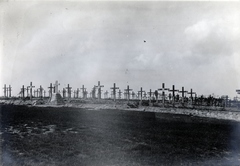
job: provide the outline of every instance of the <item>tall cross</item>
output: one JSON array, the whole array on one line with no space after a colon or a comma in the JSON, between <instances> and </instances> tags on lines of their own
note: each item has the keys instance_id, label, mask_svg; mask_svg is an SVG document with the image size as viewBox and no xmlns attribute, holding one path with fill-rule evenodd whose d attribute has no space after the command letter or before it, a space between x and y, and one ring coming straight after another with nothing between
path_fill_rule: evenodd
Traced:
<instances>
[{"instance_id":1,"label":"tall cross","mask_svg":"<svg viewBox=\"0 0 240 166\"><path fill-rule=\"evenodd\" d=\"M36 87L32 85L32 82L30 82L30 86L28 86L30 89L30 100L32 100L32 89Z\"/></svg>"},{"instance_id":2,"label":"tall cross","mask_svg":"<svg viewBox=\"0 0 240 166\"><path fill-rule=\"evenodd\" d=\"M125 89L127 95L127 99L129 102L130 96L130 91L132 91L132 89L129 89L129 85L128 84L127 89Z\"/></svg>"},{"instance_id":3,"label":"tall cross","mask_svg":"<svg viewBox=\"0 0 240 166\"><path fill-rule=\"evenodd\" d=\"M101 87L105 87L102 85L100 85L100 81L98 81L98 85L96 86L98 89L98 99L101 99Z\"/></svg>"},{"instance_id":4,"label":"tall cross","mask_svg":"<svg viewBox=\"0 0 240 166\"><path fill-rule=\"evenodd\" d=\"M8 88L9 93L9 97L11 97L11 93L12 89L10 88L12 88L10 84Z\"/></svg>"},{"instance_id":5,"label":"tall cross","mask_svg":"<svg viewBox=\"0 0 240 166\"><path fill-rule=\"evenodd\" d=\"M83 84L81 89L80 87L81 91L82 89L82 97L85 98L86 98L85 93L86 87L85 89Z\"/></svg>"},{"instance_id":6,"label":"tall cross","mask_svg":"<svg viewBox=\"0 0 240 166\"><path fill-rule=\"evenodd\" d=\"M178 92L180 90L176 90L174 85L172 85L172 90L169 89L170 93L171 91L172 93L173 107L175 103L175 92Z\"/></svg>"},{"instance_id":7,"label":"tall cross","mask_svg":"<svg viewBox=\"0 0 240 166\"><path fill-rule=\"evenodd\" d=\"M50 87L48 87L49 89L49 97L52 97L52 95L54 87L53 88L52 83L50 83Z\"/></svg>"},{"instance_id":8,"label":"tall cross","mask_svg":"<svg viewBox=\"0 0 240 166\"><path fill-rule=\"evenodd\" d=\"M150 98L151 99L153 93L151 89L150 90L148 93Z\"/></svg>"},{"instance_id":9,"label":"tall cross","mask_svg":"<svg viewBox=\"0 0 240 166\"><path fill-rule=\"evenodd\" d=\"M122 93L120 89L119 90L118 95L118 99L121 99L121 95Z\"/></svg>"},{"instance_id":10,"label":"tall cross","mask_svg":"<svg viewBox=\"0 0 240 166\"><path fill-rule=\"evenodd\" d=\"M4 96L6 99L7 95L6 94L7 90L6 83L3 88L4 92Z\"/></svg>"},{"instance_id":11,"label":"tall cross","mask_svg":"<svg viewBox=\"0 0 240 166\"><path fill-rule=\"evenodd\" d=\"M68 98L71 98L71 88L73 88L69 86L69 83L67 87L66 87L68 95Z\"/></svg>"},{"instance_id":12,"label":"tall cross","mask_svg":"<svg viewBox=\"0 0 240 166\"><path fill-rule=\"evenodd\" d=\"M117 85L114 83L113 87L112 87L109 89L113 89L113 96L115 102L116 99L116 89L118 89L120 88L115 86Z\"/></svg>"},{"instance_id":13,"label":"tall cross","mask_svg":"<svg viewBox=\"0 0 240 166\"><path fill-rule=\"evenodd\" d=\"M167 88L165 88L165 84L163 82L162 84L162 88L158 89L159 90L163 91L162 92L162 101L164 107L165 101L165 90L170 90Z\"/></svg>"},{"instance_id":14,"label":"tall cross","mask_svg":"<svg viewBox=\"0 0 240 166\"><path fill-rule=\"evenodd\" d=\"M184 91L184 87L182 87L182 91L180 91L178 92L182 93L182 102L184 105L184 99L185 95L184 94L188 92L186 91Z\"/></svg>"},{"instance_id":15,"label":"tall cross","mask_svg":"<svg viewBox=\"0 0 240 166\"><path fill-rule=\"evenodd\" d=\"M142 88L141 86L140 91L138 91L140 94L140 101L142 101L142 93L146 91L141 90L143 89Z\"/></svg>"},{"instance_id":16,"label":"tall cross","mask_svg":"<svg viewBox=\"0 0 240 166\"><path fill-rule=\"evenodd\" d=\"M57 82L59 81L55 81L54 87L55 89L54 88L55 92L55 93L59 93L58 88L58 86L61 84Z\"/></svg>"}]
</instances>

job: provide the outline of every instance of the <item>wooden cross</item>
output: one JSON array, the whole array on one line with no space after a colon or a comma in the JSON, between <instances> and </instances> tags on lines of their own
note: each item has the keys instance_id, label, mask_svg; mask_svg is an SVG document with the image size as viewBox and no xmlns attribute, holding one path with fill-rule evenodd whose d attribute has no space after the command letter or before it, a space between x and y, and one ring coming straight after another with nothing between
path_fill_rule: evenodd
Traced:
<instances>
[{"instance_id":1,"label":"wooden cross","mask_svg":"<svg viewBox=\"0 0 240 166\"><path fill-rule=\"evenodd\" d=\"M76 93L76 97L79 98L79 90L80 92L79 88L77 88Z\"/></svg>"},{"instance_id":2,"label":"wooden cross","mask_svg":"<svg viewBox=\"0 0 240 166\"><path fill-rule=\"evenodd\" d=\"M43 89L41 85L40 86L39 90L38 88L39 92L39 97L42 98L43 96Z\"/></svg>"},{"instance_id":3,"label":"wooden cross","mask_svg":"<svg viewBox=\"0 0 240 166\"><path fill-rule=\"evenodd\" d=\"M82 97L85 98L86 97L85 94L86 87L85 89L83 84L81 89L80 87L81 91L82 89Z\"/></svg>"},{"instance_id":4,"label":"wooden cross","mask_svg":"<svg viewBox=\"0 0 240 166\"><path fill-rule=\"evenodd\" d=\"M132 95L132 99L136 98L135 97L135 94L132 90L132 94L130 95Z\"/></svg>"},{"instance_id":5,"label":"wooden cross","mask_svg":"<svg viewBox=\"0 0 240 166\"><path fill-rule=\"evenodd\" d=\"M191 88L190 92L187 93L190 94L191 101L193 102L193 94L196 94L196 92L193 92Z\"/></svg>"},{"instance_id":6,"label":"wooden cross","mask_svg":"<svg viewBox=\"0 0 240 166\"><path fill-rule=\"evenodd\" d=\"M172 90L169 89L170 93L171 91L172 93L173 107L175 103L175 92L178 92L180 90L175 90L175 86L173 84L172 86Z\"/></svg>"},{"instance_id":7,"label":"wooden cross","mask_svg":"<svg viewBox=\"0 0 240 166\"><path fill-rule=\"evenodd\" d=\"M148 93L150 98L151 98L153 93L151 89L150 90Z\"/></svg>"},{"instance_id":8,"label":"wooden cross","mask_svg":"<svg viewBox=\"0 0 240 166\"><path fill-rule=\"evenodd\" d=\"M52 83L50 83L50 87L48 87L49 89L49 97L52 97L52 95L54 87L53 88Z\"/></svg>"},{"instance_id":9,"label":"wooden cross","mask_svg":"<svg viewBox=\"0 0 240 166\"><path fill-rule=\"evenodd\" d=\"M66 95L66 89L64 87L62 91L63 95L63 99L64 98L66 97L65 93Z\"/></svg>"},{"instance_id":10,"label":"wooden cross","mask_svg":"<svg viewBox=\"0 0 240 166\"><path fill-rule=\"evenodd\" d=\"M59 93L58 88L58 86L61 84L57 82L59 81L56 81L54 85L55 90L54 88L55 93Z\"/></svg>"},{"instance_id":11,"label":"wooden cross","mask_svg":"<svg viewBox=\"0 0 240 166\"><path fill-rule=\"evenodd\" d=\"M44 89L43 92L44 96L43 96L45 99L46 92Z\"/></svg>"},{"instance_id":12,"label":"wooden cross","mask_svg":"<svg viewBox=\"0 0 240 166\"><path fill-rule=\"evenodd\" d=\"M67 87L66 87L68 95L68 98L71 98L71 88L73 88L69 86L69 83Z\"/></svg>"},{"instance_id":13,"label":"wooden cross","mask_svg":"<svg viewBox=\"0 0 240 166\"><path fill-rule=\"evenodd\" d=\"M98 98L100 101L101 97L101 87L105 87L102 85L100 85L100 81L98 81L98 85L96 86L98 89Z\"/></svg>"},{"instance_id":14,"label":"wooden cross","mask_svg":"<svg viewBox=\"0 0 240 166\"><path fill-rule=\"evenodd\" d=\"M182 102L184 105L184 98L185 96L183 95L189 91L184 91L184 87L182 87L182 91L180 91L178 92L182 93Z\"/></svg>"},{"instance_id":15,"label":"wooden cross","mask_svg":"<svg viewBox=\"0 0 240 166\"><path fill-rule=\"evenodd\" d=\"M121 99L121 95L122 93L120 89L119 90L118 95L118 99Z\"/></svg>"},{"instance_id":16,"label":"wooden cross","mask_svg":"<svg viewBox=\"0 0 240 166\"><path fill-rule=\"evenodd\" d=\"M116 89L118 89L120 88L115 86L117 85L114 83L113 87L112 87L109 89L113 89L113 96L115 102L116 99Z\"/></svg>"},{"instance_id":17,"label":"wooden cross","mask_svg":"<svg viewBox=\"0 0 240 166\"><path fill-rule=\"evenodd\" d=\"M130 91L132 91L132 89L129 89L129 85L128 84L127 89L125 89L127 95L127 99L129 102L130 96Z\"/></svg>"},{"instance_id":18,"label":"wooden cross","mask_svg":"<svg viewBox=\"0 0 240 166\"><path fill-rule=\"evenodd\" d=\"M73 91L74 95L74 98L76 98L76 90Z\"/></svg>"},{"instance_id":19,"label":"wooden cross","mask_svg":"<svg viewBox=\"0 0 240 166\"><path fill-rule=\"evenodd\" d=\"M7 96L6 94L7 90L6 83L3 88L4 92L4 98L8 97Z\"/></svg>"},{"instance_id":20,"label":"wooden cross","mask_svg":"<svg viewBox=\"0 0 240 166\"><path fill-rule=\"evenodd\" d=\"M146 99L147 98L147 94L148 93L144 92L143 97L144 98Z\"/></svg>"},{"instance_id":21,"label":"wooden cross","mask_svg":"<svg viewBox=\"0 0 240 166\"><path fill-rule=\"evenodd\" d=\"M22 96L23 99L25 96L25 94L24 93L26 88L24 88L24 84L21 89L21 92L20 92Z\"/></svg>"},{"instance_id":22,"label":"wooden cross","mask_svg":"<svg viewBox=\"0 0 240 166\"><path fill-rule=\"evenodd\" d=\"M11 97L11 93L12 89L10 88L12 88L10 84L8 88L9 93L9 97Z\"/></svg>"},{"instance_id":23,"label":"wooden cross","mask_svg":"<svg viewBox=\"0 0 240 166\"><path fill-rule=\"evenodd\" d=\"M165 88L165 83L162 83L162 88L158 89L159 90L163 91L162 92L162 101L164 107L165 101L165 90L170 90L167 88Z\"/></svg>"},{"instance_id":24,"label":"wooden cross","mask_svg":"<svg viewBox=\"0 0 240 166\"><path fill-rule=\"evenodd\" d=\"M95 99L96 97L96 86L94 86L91 93L92 98Z\"/></svg>"},{"instance_id":25,"label":"wooden cross","mask_svg":"<svg viewBox=\"0 0 240 166\"><path fill-rule=\"evenodd\" d=\"M142 93L146 91L141 90L143 89L142 88L141 86L140 91L138 91L140 94L140 101L142 101Z\"/></svg>"},{"instance_id":26,"label":"wooden cross","mask_svg":"<svg viewBox=\"0 0 240 166\"><path fill-rule=\"evenodd\" d=\"M8 97L8 86L6 89L6 97Z\"/></svg>"},{"instance_id":27,"label":"wooden cross","mask_svg":"<svg viewBox=\"0 0 240 166\"><path fill-rule=\"evenodd\" d=\"M36 87L32 85L32 82L30 82L30 86L28 86L30 89L30 100L32 100L32 89Z\"/></svg>"}]
</instances>

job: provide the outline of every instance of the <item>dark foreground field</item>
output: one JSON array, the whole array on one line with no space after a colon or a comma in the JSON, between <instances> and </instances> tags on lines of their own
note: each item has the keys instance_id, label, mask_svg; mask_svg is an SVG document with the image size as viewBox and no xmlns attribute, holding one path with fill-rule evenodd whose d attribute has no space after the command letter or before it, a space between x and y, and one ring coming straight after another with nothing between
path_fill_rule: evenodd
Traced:
<instances>
[{"instance_id":1,"label":"dark foreground field","mask_svg":"<svg viewBox=\"0 0 240 166\"><path fill-rule=\"evenodd\" d=\"M114 110L104 110L98 111L68 108L32 108L16 106L6 106L1 106L1 144L2 148L0 165L30 165L37 166L54 165L58 166L75 165L97 165L101 166L110 165L140 165L144 166L149 165L240 165L240 123L236 122L176 115L145 112L137 112Z\"/></svg>"}]
</instances>

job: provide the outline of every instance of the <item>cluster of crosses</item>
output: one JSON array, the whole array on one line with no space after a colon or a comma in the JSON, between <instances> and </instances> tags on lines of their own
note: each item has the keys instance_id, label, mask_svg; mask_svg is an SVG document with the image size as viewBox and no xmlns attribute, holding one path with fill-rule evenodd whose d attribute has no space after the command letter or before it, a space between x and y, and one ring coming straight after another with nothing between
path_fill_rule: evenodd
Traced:
<instances>
[{"instance_id":1,"label":"cluster of crosses","mask_svg":"<svg viewBox=\"0 0 240 166\"><path fill-rule=\"evenodd\" d=\"M164 106L166 100L171 101L174 106L175 100L182 103L186 102L186 99L192 102L197 102L197 94L191 88L188 92L182 86L181 90L175 89L175 85L172 85L172 89L166 88L164 83L162 83L162 87L156 90L152 91L151 88L148 93L141 87L139 91L136 93L127 85L126 89L122 92L120 88L116 86L115 82L111 88L111 95L112 96L108 97L109 91L104 92L104 99L112 99L115 101L121 99L123 93L123 99L128 100L140 100L141 103L144 100L149 100L150 102L154 100L158 103L160 99ZM22 98L29 97L31 100L34 96L36 98L51 97L53 93L62 93L63 98L80 98L80 91L82 94L81 98L85 99L88 98L97 99L101 99L102 95L102 89L104 86L98 80L98 84L93 86L92 90L90 91L88 97L88 92L83 84L81 88L77 88L76 90L72 90L72 88L68 83L67 87L63 88L62 91L58 89L59 84L57 80L54 84L50 83L48 90L49 95L46 97L46 92L41 85L33 91L35 87L30 81L30 85L25 87L23 84L19 94ZM11 97L12 86L11 88L10 84L7 88L6 83L3 88L4 92L4 97ZM237 90L237 93L240 94L240 90ZM187 94L191 95L187 97ZM73 97L72 96L73 93Z\"/></svg>"}]
</instances>

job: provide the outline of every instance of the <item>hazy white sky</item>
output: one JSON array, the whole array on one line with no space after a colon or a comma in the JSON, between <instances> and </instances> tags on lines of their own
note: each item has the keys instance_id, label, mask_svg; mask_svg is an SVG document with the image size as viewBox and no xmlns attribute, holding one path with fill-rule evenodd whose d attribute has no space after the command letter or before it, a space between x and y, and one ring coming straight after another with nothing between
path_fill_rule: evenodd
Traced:
<instances>
[{"instance_id":1,"label":"hazy white sky","mask_svg":"<svg viewBox=\"0 0 240 166\"><path fill-rule=\"evenodd\" d=\"M172 88L173 83L178 90L183 86L187 91L191 88L199 94L207 95L211 94L236 96L235 90L240 88L240 2L109 2L80 2L72 1L32 2L28 1L14 2L1 2L1 46L1 65L0 69L1 79L1 86L11 84L13 88L13 95L19 93L22 85L28 86L31 80L36 87L43 86L46 90L50 83L56 80L60 82L60 90L68 84L75 89L85 85L88 91L99 81L104 85L103 91L109 90L114 83L123 90L129 85L136 93L141 87L145 90L161 88L163 82L166 87ZM4 95L2 89L0 95Z\"/></svg>"}]
</instances>

